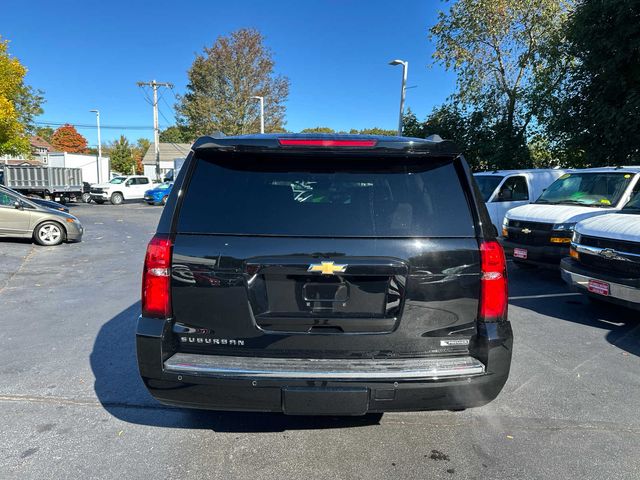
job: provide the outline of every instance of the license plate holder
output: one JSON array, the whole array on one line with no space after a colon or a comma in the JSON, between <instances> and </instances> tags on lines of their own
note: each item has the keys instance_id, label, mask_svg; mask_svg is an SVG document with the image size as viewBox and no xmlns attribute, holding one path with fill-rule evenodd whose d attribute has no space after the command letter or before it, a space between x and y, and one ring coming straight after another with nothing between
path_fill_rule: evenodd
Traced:
<instances>
[{"instance_id":1,"label":"license plate holder","mask_svg":"<svg viewBox=\"0 0 640 480\"><path fill-rule=\"evenodd\" d=\"M513 254L514 258L525 259L527 259L528 255L528 253L527 249L519 248L514 248Z\"/></svg>"},{"instance_id":2,"label":"license plate holder","mask_svg":"<svg viewBox=\"0 0 640 480\"><path fill-rule=\"evenodd\" d=\"M587 286L588 292L603 296L610 296L610 284L606 282L600 281L601 280L589 279Z\"/></svg>"},{"instance_id":3,"label":"license plate holder","mask_svg":"<svg viewBox=\"0 0 640 480\"><path fill-rule=\"evenodd\" d=\"M282 391L282 406L284 414L295 415L363 415L367 413L369 405L369 390L365 388L324 388L302 387L284 387Z\"/></svg>"}]
</instances>

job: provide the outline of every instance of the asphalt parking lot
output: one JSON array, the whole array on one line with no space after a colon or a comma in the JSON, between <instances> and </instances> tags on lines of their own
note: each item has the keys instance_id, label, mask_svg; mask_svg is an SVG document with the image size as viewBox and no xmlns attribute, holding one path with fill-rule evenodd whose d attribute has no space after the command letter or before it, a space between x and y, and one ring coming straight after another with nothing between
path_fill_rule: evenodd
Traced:
<instances>
[{"instance_id":1,"label":"asphalt parking lot","mask_svg":"<svg viewBox=\"0 0 640 480\"><path fill-rule=\"evenodd\" d=\"M139 378L135 358L134 329L139 307L139 282L145 247L155 228L161 209L141 204L118 206L72 205L71 210L87 228L83 243L44 248L25 241L0 240L0 388L1 430L0 478L268 478L367 478L534 478L638 478L640 470L640 322L637 314L613 307L594 307L585 298L567 291L556 272L510 270L510 315L515 337L511 378L497 400L485 407L461 412L397 413L351 419L192 411L160 406L147 394Z\"/></svg>"}]
</instances>

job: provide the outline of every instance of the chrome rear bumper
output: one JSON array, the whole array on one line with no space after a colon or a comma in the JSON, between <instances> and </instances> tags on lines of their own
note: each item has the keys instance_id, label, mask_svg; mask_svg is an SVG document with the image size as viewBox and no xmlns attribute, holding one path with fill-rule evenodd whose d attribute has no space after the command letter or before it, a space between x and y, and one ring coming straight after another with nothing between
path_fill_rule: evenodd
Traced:
<instances>
[{"instance_id":1,"label":"chrome rear bumper","mask_svg":"<svg viewBox=\"0 0 640 480\"><path fill-rule=\"evenodd\" d=\"M446 378L467 377L485 374L485 365L473 357L453 357L398 359L370 359L366 360L244 357L177 353L164 362L164 369L166 373L232 378L273 379L347 380L354 381L379 380L436 380Z\"/></svg>"}]
</instances>

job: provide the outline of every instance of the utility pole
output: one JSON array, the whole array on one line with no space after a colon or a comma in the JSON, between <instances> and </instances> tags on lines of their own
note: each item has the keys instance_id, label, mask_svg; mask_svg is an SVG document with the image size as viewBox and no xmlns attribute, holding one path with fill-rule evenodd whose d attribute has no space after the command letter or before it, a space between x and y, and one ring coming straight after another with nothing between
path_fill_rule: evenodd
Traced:
<instances>
[{"instance_id":1,"label":"utility pole","mask_svg":"<svg viewBox=\"0 0 640 480\"><path fill-rule=\"evenodd\" d=\"M156 179L160 181L160 167L159 144L159 136L158 113L158 97L157 92L159 87L173 88L173 84L166 82L157 82L153 80L150 82L137 82L138 87L150 86L153 90L153 110L154 132L154 142L155 164Z\"/></svg>"},{"instance_id":2,"label":"utility pole","mask_svg":"<svg viewBox=\"0 0 640 480\"><path fill-rule=\"evenodd\" d=\"M100 114L99 110L95 109L89 111L96 114L97 130L97 141L98 155L96 160L97 166L97 177L96 179L98 184L102 183L102 167L101 163L102 161L101 142L100 119Z\"/></svg>"}]
</instances>

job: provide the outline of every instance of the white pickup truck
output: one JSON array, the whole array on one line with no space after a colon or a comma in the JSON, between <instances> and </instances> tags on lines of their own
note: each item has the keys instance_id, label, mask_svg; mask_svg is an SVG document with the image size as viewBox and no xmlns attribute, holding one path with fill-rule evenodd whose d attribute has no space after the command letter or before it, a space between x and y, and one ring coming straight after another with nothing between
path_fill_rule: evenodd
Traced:
<instances>
[{"instance_id":1,"label":"white pickup truck","mask_svg":"<svg viewBox=\"0 0 640 480\"><path fill-rule=\"evenodd\" d=\"M500 234L505 214L511 209L519 206L528 204L536 200L548 186L552 184L555 180L567 172L567 170L553 169L532 169L528 170L501 170L473 173L484 200L493 224Z\"/></svg>"},{"instance_id":2,"label":"white pickup truck","mask_svg":"<svg viewBox=\"0 0 640 480\"><path fill-rule=\"evenodd\" d=\"M103 184L92 185L90 191L91 199L97 203L102 204L109 200L114 205L119 205L128 200L132 200L143 199L145 193L151 186L151 181L149 177L137 175L132 175L128 176L117 176L107 183Z\"/></svg>"},{"instance_id":3,"label":"white pickup truck","mask_svg":"<svg viewBox=\"0 0 640 480\"><path fill-rule=\"evenodd\" d=\"M561 273L563 278L574 290L587 294L592 299L607 301L640 310L640 193L638 193L619 212L600 216L581 221L575 226L569 256L561 261Z\"/></svg>"},{"instance_id":4,"label":"white pickup truck","mask_svg":"<svg viewBox=\"0 0 640 480\"><path fill-rule=\"evenodd\" d=\"M561 259L569 255L569 247L575 225L585 219L618 211L640 190L640 167L605 167L590 169L576 170L564 174L545 190L541 196L532 204L517 207L508 211L505 217L502 230L505 252L519 266L546 266L557 267Z\"/></svg>"}]
</instances>

